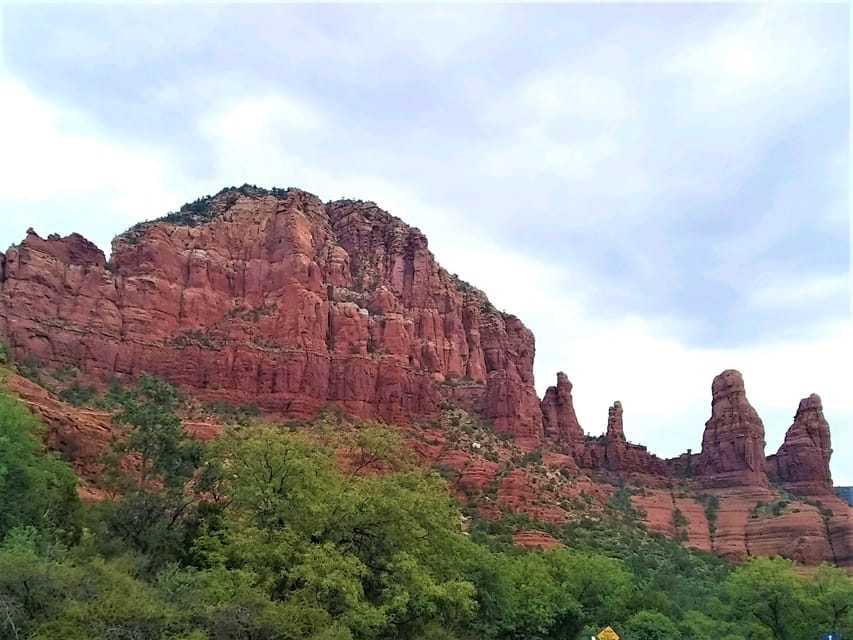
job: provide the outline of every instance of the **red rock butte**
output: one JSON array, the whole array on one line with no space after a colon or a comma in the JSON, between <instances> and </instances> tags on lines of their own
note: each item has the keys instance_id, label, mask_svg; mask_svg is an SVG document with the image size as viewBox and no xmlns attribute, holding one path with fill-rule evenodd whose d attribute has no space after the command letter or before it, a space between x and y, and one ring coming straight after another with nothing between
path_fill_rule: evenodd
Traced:
<instances>
[{"instance_id":1,"label":"red rock butte","mask_svg":"<svg viewBox=\"0 0 853 640\"><path fill-rule=\"evenodd\" d=\"M764 424L747 399L742 374L730 369L713 379L711 415L705 426L701 451L664 461L626 438L620 401L611 406L604 437L586 437L573 408L571 381L561 372L540 403L533 386L534 336L516 316L496 310L484 293L438 266L423 234L370 202L344 200L327 203L299 189L262 189L245 185L201 199L157 221L141 223L113 239L111 260L81 235L41 237L31 230L23 241L0 256L0 336L19 358L33 358L47 368L75 367L89 380L129 380L146 371L160 376L201 399L257 403L267 416L311 417L324 405L335 405L351 416L381 419L401 426L436 419L449 404L476 414L497 433L510 436L523 451L544 448L551 462L570 474L598 473L602 479L630 478L654 488L642 502L652 527L673 535L673 510L686 513L694 545L735 557L750 553L779 552L795 533L798 547L781 551L810 564L824 559L853 566L853 510L833 494L829 470L830 432L817 394L802 400L781 449L765 459ZM749 516L755 505L773 499L772 486L783 487L813 504L758 529ZM49 424L59 448L89 451L55 430L75 431L75 418L23 384L27 401ZM664 488L680 477L721 498L719 521L712 526L699 507ZM461 480L468 490L480 490L493 480L498 464L480 459ZM506 475L498 491L498 502L531 492L523 473ZM550 506L539 515L560 522L566 512ZM89 430L102 440L105 423ZM528 542L542 539L526 534Z\"/></svg>"},{"instance_id":2,"label":"red rock butte","mask_svg":"<svg viewBox=\"0 0 853 640\"><path fill-rule=\"evenodd\" d=\"M541 414L533 383L534 336L517 317L499 312L481 292L438 266L422 234L368 202L341 201L326 204L304 191L226 190L186 211L181 224L172 223L180 214L135 227L114 239L110 264L99 249L79 235L40 237L33 232L0 259L0 333L17 355L33 357L47 367L73 366L95 379L128 378L147 370L201 396L235 400L251 396L264 410L295 416L311 416L325 403L335 404L353 415L397 422L438 415L441 399L453 396L476 411L499 432L536 439L541 437Z\"/></svg>"}]
</instances>

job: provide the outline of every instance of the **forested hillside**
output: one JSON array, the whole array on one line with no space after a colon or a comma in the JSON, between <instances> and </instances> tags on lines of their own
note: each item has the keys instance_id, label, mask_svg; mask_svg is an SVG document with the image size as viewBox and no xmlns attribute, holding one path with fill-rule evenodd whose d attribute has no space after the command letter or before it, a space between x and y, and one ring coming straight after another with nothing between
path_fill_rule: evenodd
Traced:
<instances>
[{"instance_id":1,"label":"forested hillside","mask_svg":"<svg viewBox=\"0 0 853 640\"><path fill-rule=\"evenodd\" d=\"M605 516L549 529L566 547L545 551L516 548L510 543L511 517L493 523L462 512L442 477L406 458L398 433L371 422L330 424L328 417L274 429L244 418L207 444L187 436L177 415L179 392L156 377L143 375L132 389L115 387L101 400L114 411L116 437L105 460L103 479L109 493L100 501L80 501L72 468L44 448L41 425L10 392L0 394L0 617L0 639L302 639L569 639L587 637L610 624L626 639L793 639L832 629L844 635L853 632L853 580L841 569L823 565L804 576L783 558L752 558L737 567L713 556L695 552L637 526L629 499L615 495Z\"/></svg>"}]
</instances>

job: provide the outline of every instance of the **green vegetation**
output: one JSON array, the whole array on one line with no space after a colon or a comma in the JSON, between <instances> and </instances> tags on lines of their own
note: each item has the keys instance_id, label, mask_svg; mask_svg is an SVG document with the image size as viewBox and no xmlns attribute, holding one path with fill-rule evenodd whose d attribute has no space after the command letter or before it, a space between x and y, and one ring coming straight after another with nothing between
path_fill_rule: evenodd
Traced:
<instances>
[{"instance_id":1,"label":"green vegetation","mask_svg":"<svg viewBox=\"0 0 853 640\"><path fill-rule=\"evenodd\" d=\"M29 355L17 362L17 370L20 375L40 385L44 386L40 369L42 367L41 362L35 357Z\"/></svg>"},{"instance_id":2,"label":"green vegetation","mask_svg":"<svg viewBox=\"0 0 853 640\"><path fill-rule=\"evenodd\" d=\"M708 522L710 536L713 541L716 531L716 524L719 507L719 501L718 496L706 494L701 494L696 497L703 504L706 517Z\"/></svg>"},{"instance_id":3,"label":"green vegetation","mask_svg":"<svg viewBox=\"0 0 853 640\"><path fill-rule=\"evenodd\" d=\"M224 188L214 195L209 195L199 198L193 202L184 204L178 211L170 213L154 220L140 222L128 229L123 235L130 243L137 243L142 236L146 228L155 222L162 222L178 226L194 227L212 220L235 204L240 196L251 197L261 197L272 195L278 198L285 198L290 190L278 188L267 189L247 184L237 187L230 187ZM217 200L222 200L223 204L214 207Z\"/></svg>"},{"instance_id":4,"label":"green vegetation","mask_svg":"<svg viewBox=\"0 0 853 640\"><path fill-rule=\"evenodd\" d=\"M81 386L76 379L71 385L62 390L58 394L59 398L65 402L74 406L82 406L90 403L97 397L97 391L94 386Z\"/></svg>"},{"instance_id":5,"label":"green vegetation","mask_svg":"<svg viewBox=\"0 0 853 640\"><path fill-rule=\"evenodd\" d=\"M197 330L187 330L175 336L173 342L175 345L184 347L189 346L198 346L209 349L221 349L222 343L214 339L204 332Z\"/></svg>"},{"instance_id":6,"label":"green vegetation","mask_svg":"<svg viewBox=\"0 0 853 640\"><path fill-rule=\"evenodd\" d=\"M367 341L367 352L370 354L375 354L381 348L379 348L375 339L371 334Z\"/></svg>"},{"instance_id":7,"label":"green vegetation","mask_svg":"<svg viewBox=\"0 0 853 640\"><path fill-rule=\"evenodd\" d=\"M236 405L223 401L215 401L205 405L205 410L214 415L221 421L227 424L247 425L260 415L260 409L256 403L247 403Z\"/></svg>"},{"instance_id":8,"label":"green vegetation","mask_svg":"<svg viewBox=\"0 0 853 640\"><path fill-rule=\"evenodd\" d=\"M71 469L56 457L45 452L40 438L42 426L18 401L3 392L0 396L0 497L0 541L13 530L24 528L37 530L43 537L55 540L76 538L77 532L77 519L78 503L75 487L76 481Z\"/></svg>"},{"instance_id":9,"label":"green vegetation","mask_svg":"<svg viewBox=\"0 0 853 640\"><path fill-rule=\"evenodd\" d=\"M629 640L792 640L826 628L853 634L853 580L841 570L824 565L807 578L799 577L792 562L755 557L737 568L714 556L691 551L638 525L628 488L618 488L605 512L559 526L543 526L517 514L491 522L460 511L441 476L402 458L400 434L375 423L341 424L331 411L296 430L251 425L230 427L222 436L204 445L186 435L175 412L182 400L176 390L157 378L143 375L132 389L114 383L94 401L114 411L118 435L107 457L103 480L111 496L96 503L80 504L71 468L43 449L38 423L12 396L0 393L0 639L79 640L90 639L377 640L566 640L587 637L609 624ZM550 551L522 550L510 544L514 530L544 528L567 547ZM218 411L239 411L223 404Z\"/></svg>"},{"instance_id":10,"label":"green vegetation","mask_svg":"<svg viewBox=\"0 0 853 640\"><path fill-rule=\"evenodd\" d=\"M277 307L274 305L263 305L259 307L250 308L242 305L234 307L229 313L229 317L242 319L254 322L257 322L260 318L272 315L276 311Z\"/></svg>"}]
</instances>

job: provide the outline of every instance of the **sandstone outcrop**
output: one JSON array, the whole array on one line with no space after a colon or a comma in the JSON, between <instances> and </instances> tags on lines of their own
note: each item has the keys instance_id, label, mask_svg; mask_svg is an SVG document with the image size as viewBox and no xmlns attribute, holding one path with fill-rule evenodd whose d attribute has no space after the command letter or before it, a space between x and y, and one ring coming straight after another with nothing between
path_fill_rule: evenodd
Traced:
<instances>
[{"instance_id":1,"label":"sandstone outcrop","mask_svg":"<svg viewBox=\"0 0 853 640\"><path fill-rule=\"evenodd\" d=\"M469 403L500 432L535 441L541 440L542 418L533 383L534 337L518 318L495 310L483 293L449 274L437 264L423 235L370 203L346 201L327 204L300 190L263 190L245 186L203 199L160 221L141 224L115 239L110 264L99 249L79 235L42 238L33 232L6 253L0 286L0 335L19 357L34 357L47 368L76 367L92 379L128 379L146 370L202 397L239 402L250 396L266 412L308 417L329 402L359 417L376 417L398 423L437 416L441 402L460 380L467 386Z\"/></svg>"},{"instance_id":2,"label":"sandstone outcrop","mask_svg":"<svg viewBox=\"0 0 853 640\"><path fill-rule=\"evenodd\" d=\"M821 398L815 393L800 401L793 423L787 432L784 441L776 455L767 457L768 471L771 478L784 484L788 489L806 494L824 491L831 491L832 486L829 463L832 452L829 426L824 416Z\"/></svg>"},{"instance_id":3,"label":"sandstone outcrop","mask_svg":"<svg viewBox=\"0 0 853 640\"><path fill-rule=\"evenodd\" d=\"M552 442L567 455L581 456L584 443L584 432L579 423L574 409L572 395L572 384L564 372L557 372L557 385L548 387L540 405L542 415L543 431L545 438Z\"/></svg>"},{"instance_id":4,"label":"sandstone outcrop","mask_svg":"<svg viewBox=\"0 0 853 640\"><path fill-rule=\"evenodd\" d=\"M103 469L103 458L116 431L111 412L74 407L65 403L41 386L28 379L10 372L1 372L0 385L20 399L23 403L46 427L45 440L48 447L73 466L78 477L83 481L79 489L86 498L100 496L99 483ZM222 425L204 421L182 420L183 428L201 441L208 440L222 433Z\"/></svg>"},{"instance_id":5,"label":"sandstone outcrop","mask_svg":"<svg viewBox=\"0 0 853 640\"><path fill-rule=\"evenodd\" d=\"M765 453L765 438L763 422L747 399L742 375L736 370L727 370L715 377L712 386L712 414L710 419L706 422L701 451L696 462L695 471L707 487L747 486L763 486L767 484Z\"/></svg>"},{"instance_id":6,"label":"sandstone outcrop","mask_svg":"<svg viewBox=\"0 0 853 640\"><path fill-rule=\"evenodd\" d=\"M564 544L546 532L535 530L525 530L514 533L512 537L513 543L517 545L530 548L551 549L564 547Z\"/></svg>"},{"instance_id":7,"label":"sandstone outcrop","mask_svg":"<svg viewBox=\"0 0 853 640\"><path fill-rule=\"evenodd\" d=\"M112 433L111 415L106 412L72 407L62 402L42 387L27 379L12 373L6 373L1 380L3 387L19 398L28 408L46 427L45 439L48 447L74 466L77 475L84 480L84 485L95 485L103 468L102 456L109 444Z\"/></svg>"},{"instance_id":8,"label":"sandstone outcrop","mask_svg":"<svg viewBox=\"0 0 853 640\"><path fill-rule=\"evenodd\" d=\"M609 408L607 427L603 437L588 438L574 442L570 449L578 467L590 470L605 470L623 478L631 478L636 476L667 475L669 471L666 462L648 452L647 447L627 441L624 431L623 420L623 410L621 402L617 401ZM543 420L545 412L543 408ZM574 415L573 409L570 415Z\"/></svg>"}]
</instances>

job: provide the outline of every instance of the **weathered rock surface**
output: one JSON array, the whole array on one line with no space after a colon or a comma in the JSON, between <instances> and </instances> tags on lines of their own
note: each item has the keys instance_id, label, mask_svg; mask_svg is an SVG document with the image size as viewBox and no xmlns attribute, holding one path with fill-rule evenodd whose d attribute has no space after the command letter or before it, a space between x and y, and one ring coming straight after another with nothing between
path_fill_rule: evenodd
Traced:
<instances>
[{"instance_id":1,"label":"weathered rock surface","mask_svg":"<svg viewBox=\"0 0 853 640\"><path fill-rule=\"evenodd\" d=\"M20 399L27 407L46 426L46 444L74 467L76 473L83 482L80 489L85 496L98 496L99 481L103 468L103 457L115 432L111 414L105 411L74 407L65 403L41 386L19 375L4 372L0 381L0 385ZM209 422L182 420L183 427L190 433L201 440L208 440L222 433L222 425Z\"/></svg>"},{"instance_id":2,"label":"weathered rock surface","mask_svg":"<svg viewBox=\"0 0 853 640\"><path fill-rule=\"evenodd\" d=\"M537 441L541 438L541 415L533 384L534 341L531 332L516 317L496 311L482 292L454 278L437 264L423 235L370 203L347 201L325 204L307 192L241 188L193 204L163 221L144 224L116 238L109 266L102 252L79 235L43 239L33 232L6 254L0 284L0 335L19 356L33 356L48 368L74 366L90 377L126 379L146 370L202 397L240 402L250 397L266 411L306 417L329 402L356 416L381 418L398 423L435 416L455 380L466 381L470 403L497 431Z\"/></svg>"},{"instance_id":3,"label":"weathered rock surface","mask_svg":"<svg viewBox=\"0 0 853 640\"><path fill-rule=\"evenodd\" d=\"M55 451L65 460L72 464L78 476L89 486L96 483L103 467L102 456L109 444L112 432L111 417L107 412L74 408L62 402L42 387L27 379L12 373L8 373L3 376L2 385L9 391L20 398L29 409L46 426L46 443L51 450Z\"/></svg>"},{"instance_id":4,"label":"weathered rock surface","mask_svg":"<svg viewBox=\"0 0 853 640\"><path fill-rule=\"evenodd\" d=\"M517 545L530 548L553 549L565 546L564 544L546 532L535 530L525 530L514 533L512 537L513 543Z\"/></svg>"},{"instance_id":5,"label":"weathered rock surface","mask_svg":"<svg viewBox=\"0 0 853 640\"><path fill-rule=\"evenodd\" d=\"M768 472L771 478L782 483L790 490L805 494L832 490L832 486L829 463L832 452L829 426L824 416L821 398L815 393L800 401L793 423L786 434L784 442L776 454L768 457Z\"/></svg>"},{"instance_id":6,"label":"weathered rock surface","mask_svg":"<svg viewBox=\"0 0 853 640\"><path fill-rule=\"evenodd\" d=\"M736 370L726 370L715 378L712 385L712 416L706 423L702 444L702 451L697 460L696 474L703 478L705 485L709 487L748 486L763 486L767 484L765 453L765 435L762 421L747 399L742 375Z\"/></svg>"},{"instance_id":7,"label":"weathered rock surface","mask_svg":"<svg viewBox=\"0 0 853 640\"><path fill-rule=\"evenodd\" d=\"M798 502L779 515L752 516L746 525L744 535L745 545L751 555L781 555L807 565L816 565L822 562L835 560L831 541L827 535L827 530L819 509L812 505Z\"/></svg>"},{"instance_id":8,"label":"weathered rock surface","mask_svg":"<svg viewBox=\"0 0 853 640\"><path fill-rule=\"evenodd\" d=\"M647 489L642 494L632 496L632 504L644 514L644 520L649 528L671 537L680 537L686 546L710 552L712 548L709 524L702 503L696 499L680 496L667 489Z\"/></svg>"},{"instance_id":9,"label":"weathered rock surface","mask_svg":"<svg viewBox=\"0 0 853 640\"><path fill-rule=\"evenodd\" d=\"M521 513L526 514L535 520L559 524L565 523L568 518L567 512L559 506L541 499L534 487L531 479L523 469L513 469L499 480L497 495L497 502L498 506L508 512Z\"/></svg>"},{"instance_id":10,"label":"weathered rock surface","mask_svg":"<svg viewBox=\"0 0 853 640\"><path fill-rule=\"evenodd\" d=\"M628 474L644 474L667 475L668 471L666 463L661 459L649 453L645 446L628 442L624 433L623 418L623 410L621 402L617 401L609 408L607 427L604 438L603 465L600 463L596 466L602 466L612 471ZM600 450L595 457L600 460L601 456Z\"/></svg>"}]
</instances>

